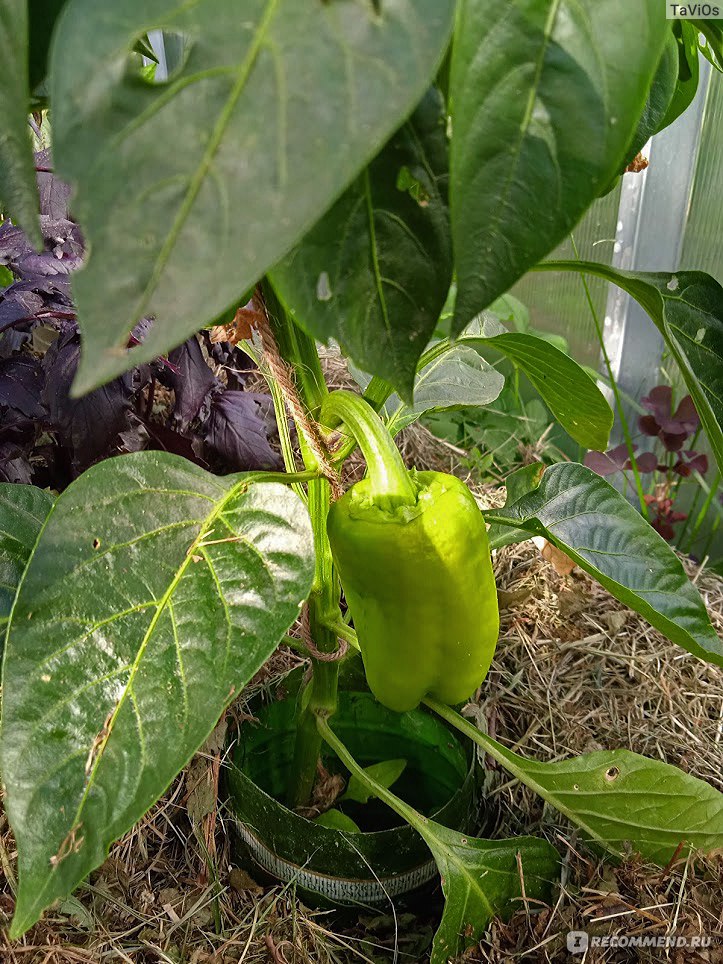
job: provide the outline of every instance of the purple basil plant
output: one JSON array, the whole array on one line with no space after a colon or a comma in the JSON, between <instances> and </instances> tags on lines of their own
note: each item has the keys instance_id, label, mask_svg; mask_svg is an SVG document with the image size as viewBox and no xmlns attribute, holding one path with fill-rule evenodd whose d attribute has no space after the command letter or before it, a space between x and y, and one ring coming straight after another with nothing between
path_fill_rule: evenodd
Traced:
<instances>
[{"instance_id":1,"label":"purple basil plant","mask_svg":"<svg viewBox=\"0 0 723 964\"><path fill-rule=\"evenodd\" d=\"M253 365L240 349L228 343L212 344L206 332L191 338L164 359L138 367L80 399L70 398L70 389L80 356L81 340L71 295L70 276L83 259L83 239L69 212L70 192L52 173L49 152L36 153L44 250L36 253L21 230L8 221L0 223L0 263L11 271L13 281L0 292L0 481L28 483L60 490L94 462L120 453L154 448L176 453L221 474L233 471L281 468L281 459L273 443L276 430L270 397L245 390ZM146 318L133 330L128 346L142 341L152 322Z\"/></svg>"},{"instance_id":2,"label":"purple basil plant","mask_svg":"<svg viewBox=\"0 0 723 964\"><path fill-rule=\"evenodd\" d=\"M638 426L642 434L656 440L653 450L636 454L641 446L632 444L632 454L625 443L604 453L591 450L583 462L600 476L609 476L619 473L627 474L633 470L633 457L640 476L652 476L653 492L644 497L651 514L651 524L668 542L675 538L674 524L687 520L687 514L676 510L675 505L681 482L697 473L702 476L708 471L708 457L687 447L687 443L694 444L700 428L700 419L690 395L686 395L673 411L673 393L669 386L661 385L654 388L641 403L648 413L639 417Z\"/></svg>"}]
</instances>

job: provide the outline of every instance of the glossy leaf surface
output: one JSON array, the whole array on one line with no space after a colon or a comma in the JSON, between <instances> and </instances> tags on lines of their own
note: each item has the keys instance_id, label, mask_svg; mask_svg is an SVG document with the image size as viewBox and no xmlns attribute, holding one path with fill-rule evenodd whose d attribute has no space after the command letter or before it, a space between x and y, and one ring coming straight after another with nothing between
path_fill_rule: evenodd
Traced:
<instances>
[{"instance_id":1,"label":"glossy leaf surface","mask_svg":"<svg viewBox=\"0 0 723 964\"><path fill-rule=\"evenodd\" d=\"M591 203L618 172L635 133L670 27L655 0L509 0L461 0L455 37L450 96L453 136L451 154L450 196L453 238L459 291L456 308L455 333L560 242Z\"/></svg>"},{"instance_id":2,"label":"glossy leaf surface","mask_svg":"<svg viewBox=\"0 0 723 964\"><path fill-rule=\"evenodd\" d=\"M284 485L256 483L253 475L216 478L181 458L163 453L144 452L105 461L87 471L60 496L49 516L22 581L7 636L1 749L7 811L19 851L19 888L11 935L20 936L55 898L63 896L104 859L111 842L133 826L161 794L213 729L222 711L273 651L309 592L313 570L313 547L309 517L300 499Z\"/></svg>"},{"instance_id":3,"label":"glossy leaf surface","mask_svg":"<svg viewBox=\"0 0 723 964\"><path fill-rule=\"evenodd\" d=\"M10 614L20 580L30 557L42 527L55 499L47 491L28 485L0 483L0 656L5 627Z\"/></svg>"},{"instance_id":4,"label":"glossy leaf surface","mask_svg":"<svg viewBox=\"0 0 723 964\"><path fill-rule=\"evenodd\" d=\"M445 50L452 24L454 0L389 0L381 5L355 0L244 0L203 0L179 4L173 0L115 0L112 17L98 0L70 0L56 29L51 50L51 90L55 157L58 174L78 188L73 207L89 245L88 262L73 285L84 341L84 355L75 388L85 392L135 364L166 352L226 310L298 241L376 153L422 97ZM184 58L166 83L156 84L144 79L128 58L141 26L182 36ZM136 322L147 315L156 319L143 344L127 355L127 335Z\"/></svg>"},{"instance_id":5,"label":"glossy leaf surface","mask_svg":"<svg viewBox=\"0 0 723 964\"><path fill-rule=\"evenodd\" d=\"M513 504L485 514L490 521L510 524L533 535L543 536L601 584L616 598L640 614L668 638L700 658L723 666L723 644L714 630L700 594L690 581L674 551L613 486L589 469L576 463L559 463L546 470L538 487Z\"/></svg>"}]
</instances>

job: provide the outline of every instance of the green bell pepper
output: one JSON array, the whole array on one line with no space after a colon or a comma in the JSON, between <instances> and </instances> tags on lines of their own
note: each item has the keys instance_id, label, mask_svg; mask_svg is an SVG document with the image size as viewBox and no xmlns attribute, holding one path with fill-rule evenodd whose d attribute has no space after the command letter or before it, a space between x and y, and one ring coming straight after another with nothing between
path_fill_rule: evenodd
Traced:
<instances>
[{"instance_id":1,"label":"green bell pepper","mask_svg":"<svg viewBox=\"0 0 723 964\"><path fill-rule=\"evenodd\" d=\"M484 518L466 484L446 473L407 471L389 432L370 406L352 392L338 391L329 396L320 415L328 426L342 422L359 444L367 463L368 474L331 506L326 524L332 553L359 640L368 684L375 697L385 706L400 712L415 708L426 695L452 705L467 699L486 677L498 639L499 619L496 590Z\"/></svg>"}]
</instances>

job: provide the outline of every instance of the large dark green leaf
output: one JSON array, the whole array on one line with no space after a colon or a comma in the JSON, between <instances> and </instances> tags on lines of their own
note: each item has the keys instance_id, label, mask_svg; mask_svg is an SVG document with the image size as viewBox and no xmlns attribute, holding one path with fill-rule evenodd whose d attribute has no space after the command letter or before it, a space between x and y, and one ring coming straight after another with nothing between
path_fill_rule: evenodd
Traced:
<instances>
[{"instance_id":1,"label":"large dark green leaf","mask_svg":"<svg viewBox=\"0 0 723 964\"><path fill-rule=\"evenodd\" d=\"M698 657L723 666L723 644L714 630L702 599L687 577L680 561L671 548L616 489L589 469L576 463L561 463L551 467L543 474L539 487L511 505L485 514L489 521L509 524L534 535L543 536L569 556L620 601L641 614L667 637Z\"/></svg>"},{"instance_id":2,"label":"large dark green leaf","mask_svg":"<svg viewBox=\"0 0 723 964\"><path fill-rule=\"evenodd\" d=\"M27 0L0 0L0 205L25 232L36 247L41 248L43 244L38 217L38 198L30 134L27 117L29 108L28 65L28 23Z\"/></svg>"},{"instance_id":3,"label":"large dark green leaf","mask_svg":"<svg viewBox=\"0 0 723 964\"><path fill-rule=\"evenodd\" d=\"M451 244L447 200L448 163L445 108L439 91L431 90L411 117L392 138L377 157L271 275L272 283L295 319L315 337L327 343L333 337L355 363L389 381L401 395L410 400L418 361L433 333L448 292L452 274Z\"/></svg>"},{"instance_id":4,"label":"large dark green leaf","mask_svg":"<svg viewBox=\"0 0 723 964\"><path fill-rule=\"evenodd\" d=\"M28 485L1 483L0 488L0 656L4 643L5 629L16 594L17 588L45 520L53 504L53 496L41 489Z\"/></svg>"},{"instance_id":5,"label":"large dark green leaf","mask_svg":"<svg viewBox=\"0 0 723 964\"><path fill-rule=\"evenodd\" d=\"M454 42L451 91L452 127L450 198L459 293L456 307L455 334L559 242L619 170L633 137L670 28L657 0L524 0L461 0Z\"/></svg>"},{"instance_id":6,"label":"large dark green leaf","mask_svg":"<svg viewBox=\"0 0 723 964\"><path fill-rule=\"evenodd\" d=\"M503 766L581 828L587 838L619 856L631 850L663 866L678 852L686 853L691 848L706 852L719 851L723 846L723 794L705 782L659 760L652 760L624 749L594 752L566 760L548 763L527 759L511 751L484 734L449 707L429 699L428 705L473 740Z\"/></svg>"},{"instance_id":7,"label":"large dark green leaf","mask_svg":"<svg viewBox=\"0 0 723 964\"><path fill-rule=\"evenodd\" d=\"M115 0L111 17L106 4L91 0L70 0L56 28L51 51L51 86L55 159L59 175L78 187L73 209L90 244L87 265L75 278L74 289L84 341L84 355L74 389L87 391L133 365L162 353L217 317L295 244L375 154L422 97L445 50L452 23L454 0L405 0L381 5L357 0L244 0L203 0L180 4L174 0ZM166 84L149 84L128 65L128 53L140 33L153 27L184 36L185 59ZM142 315L156 318L144 344L125 354L128 331Z\"/></svg>"},{"instance_id":8,"label":"large dark green leaf","mask_svg":"<svg viewBox=\"0 0 723 964\"><path fill-rule=\"evenodd\" d=\"M301 500L284 485L256 483L254 475L217 478L175 455L146 452L105 461L89 470L59 497L47 520L19 590L7 634L1 747L7 811L18 847L19 887L11 937L20 936L56 898L64 895L105 858L110 844L144 814L210 733L223 710L267 658L296 616L312 582L313 546L309 518Z\"/></svg>"},{"instance_id":9,"label":"large dark green leaf","mask_svg":"<svg viewBox=\"0 0 723 964\"><path fill-rule=\"evenodd\" d=\"M698 412L719 466L723 471L723 287L712 277L702 272L650 273L624 271L593 262L571 261L548 261L539 266L540 270L563 270L595 274L618 285L642 305L658 328L676 361Z\"/></svg>"}]
</instances>

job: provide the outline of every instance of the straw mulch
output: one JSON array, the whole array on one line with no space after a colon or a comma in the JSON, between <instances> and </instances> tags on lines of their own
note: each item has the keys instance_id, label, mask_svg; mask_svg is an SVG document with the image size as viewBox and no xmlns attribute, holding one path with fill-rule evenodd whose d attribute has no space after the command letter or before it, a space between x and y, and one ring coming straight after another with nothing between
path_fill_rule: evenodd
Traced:
<instances>
[{"instance_id":1,"label":"straw mulch","mask_svg":"<svg viewBox=\"0 0 723 964\"><path fill-rule=\"evenodd\" d=\"M407 964L424 961L439 910L438 902L416 916L384 910L352 922L302 907L290 888L262 889L246 871L233 865L225 815L216 793L222 757L222 729L138 827L114 847L108 860L75 895L53 910L20 941L10 945L0 933L0 960L5 964L55 964L123 961L138 964L230 964L234 962L285 964L394 961ZM502 607L502 632L497 657L478 698L466 710L487 732L524 755L552 760L595 749L623 747L672 763L723 789L723 672L696 659L663 638L578 571L561 577L530 542L500 550L495 563ZM563 878L553 907L519 912L508 923L494 922L481 944L464 955L468 962L560 962L573 960L565 949L566 932L580 929L602 934L709 935L722 943L698 953L689 949L591 950L583 962L668 960L676 964L723 962L723 865L712 860L682 860L663 870L632 861L617 867L594 856L567 821L489 761L486 773L486 810L497 837L526 833L545 834L563 854ZM408 430L402 444L411 465L451 469L456 463L456 453L418 427ZM0 923L5 924L12 913L16 853L4 816L0 815ZM723 580L691 570L719 631L723 636ZM290 652L279 652L254 683L261 687L299 662ZM481 503L499 503L499 489L477 489ZM242 703L230 712L243 713Z\"/></svg>"}]
</instances>

